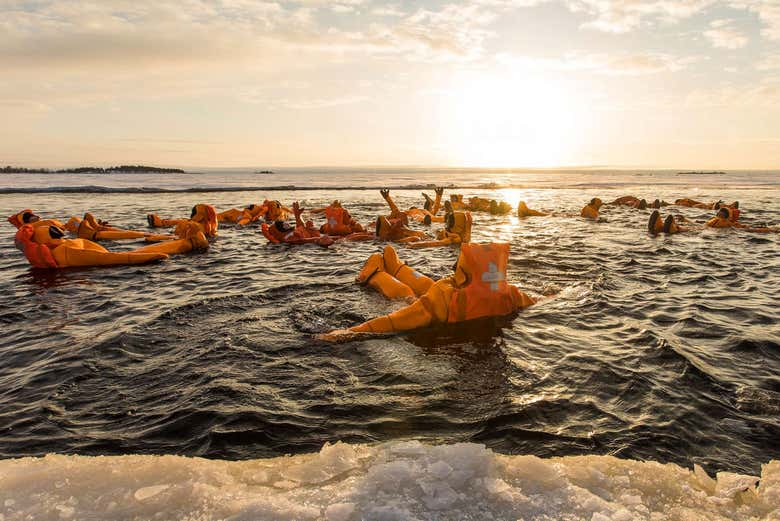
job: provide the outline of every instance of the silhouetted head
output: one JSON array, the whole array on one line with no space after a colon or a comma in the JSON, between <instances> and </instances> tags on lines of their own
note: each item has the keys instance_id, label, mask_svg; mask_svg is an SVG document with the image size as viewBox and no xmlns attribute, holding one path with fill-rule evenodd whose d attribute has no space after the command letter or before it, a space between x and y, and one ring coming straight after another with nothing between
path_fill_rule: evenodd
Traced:
<instances>
[{"instance_id":1,"label":"silhouetted head","mask_svg":"<svg viewBox=\"0 0 780 521\"><path fill-rule=\"evenodd\" d=\"M293 228L287 224L284 220L276 220L274 223L275 228L279 231L282 232L287 232L292 230Z\"/></svg>"},{"instance_id":2,"label":"silhouetted head","mask_svg":"<svg viewBox=\"0 0 780 521\"><path fill-rule=\"evenodd\" d=\"M716 216L727 219L730 217L730 212L728 208L724 207L720 208Z\"/></svg>"},{"instance_id":3,"label":"silhouetted head","mask_svg":"<svg viewBox=\"0 0 780 521\"><path fill-rule=\"evenodd\" d=\"M739 203L738 201L734 201L732 207L738 209L739 207Z\"/></svg>"},{"instance_id":4,"label":"silhouetted head","mask_svg":"<svg viewBox=\"0 0 780 521\"><path fill-rule=\"evenodd\" d=\"M644 210L648 207L647 203L645 199L641 199L638 207L640 210Z\"/></svg>"}]
</instances>

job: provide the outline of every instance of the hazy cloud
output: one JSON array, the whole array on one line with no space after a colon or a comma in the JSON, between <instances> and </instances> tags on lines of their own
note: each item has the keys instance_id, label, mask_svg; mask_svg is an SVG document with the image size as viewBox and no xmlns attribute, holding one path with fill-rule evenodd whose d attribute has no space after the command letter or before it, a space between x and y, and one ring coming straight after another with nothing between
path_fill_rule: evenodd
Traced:
<instances>
[{"instance_id":1,"label":"hazy cloud","mask_svg":"<svg viewBox=\"0 0 780 521\"><path fill-rule=\"evenodd\" d=\"M497 58L499 62L512 63L517 66L554 70L576 71L618 76L635 76L680 71L699 58L693 57L679 57L662 53L617 53L613 54L578 51L565 54L558 58L547 58L543 59L526 57L515 57L507 55L501 55Z\"/></svg>"},{"instance_id":2,"label":"hazy cloud","mask_svg":"<svg viewBox=\"0 0 780 521\"><path fill-rule=\"evenodd\" d=\"M780 53L766 56L760 60L756 66L757 69L763 71L776 70L780 70Z\"/></svg>"},{"instance_id":3,"label":"hazy cloud","mask_svg":"<svg viewBox=\"0 0 780 521\"><path fill-rule=\"evenodd\" d=\"M653 23L657 22L674 23L700 12L715 2L715 0L566 0L569 8L575 12L584 12L596 18L586 23L584 27L607 32L622 33L630 31L639 27L644 23Z\"/></svg>"},{"instance_id":4,"label":"hazy cloud","mask_svg":"<svg viewBox=\"0 0 780 521\"><path fill-rule=\"evenodd\" d=\"M710 29L704 32L704 36L710 41L713 46L717 48L734 49L738 49L747 45L749 40L743 33L734 27L733 21L729 20L716 20L710 23Z\"/></svg>"}]
</instances>

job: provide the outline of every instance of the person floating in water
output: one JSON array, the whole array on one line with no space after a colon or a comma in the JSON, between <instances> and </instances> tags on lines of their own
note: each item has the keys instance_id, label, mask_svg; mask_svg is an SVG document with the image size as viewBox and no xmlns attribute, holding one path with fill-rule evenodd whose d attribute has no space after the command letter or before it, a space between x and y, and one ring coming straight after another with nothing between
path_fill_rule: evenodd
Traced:
<instances>
[{"instance_id":1,"label":"person floating in water","mask_svg":"<svg viewBox=\"0 0 780 521\"><path fill-rule=\"evenodd\" d=\"M715 210L719 209L724 206L732 208L736 205L738 207L739 202L735 201L730 204L726 204L721 200L711 203L707 203L696 201L692 199L686 198L681 199L677 199L674 204L679 206L692 207L702 209Z\"/></svg>"},{"instance_id":2,"label":"person floating in water","mask_svg":"<svg viewBox=\"0 0 780 521\"><path fill-rule=\"evenodd\" d=\"M454 211L449 201L445 203L445 228L438 231L436 240L426 241L421 241L409 243L408 247L417 249L422 248L436 247L452 245L458 245L470 242L472 225L472 217L470 212Z\"/></svg>"},{"instance_id":3,"label":"person floating in water","mask_svg":"<svg viewBox=\"0 0 780 521\"><path fill-rule=\"evenodd\" d=\"M255 204L251 204L242 209L237 209L235 208L218 213L217 218L218 222L235 224L240 226L244 226L256 222L265 216L268 210L268 209L265 205Z\"/></svg>"},{"instance_id":4,"label":"person floating in water","mask_svg":"<svg viewBox=\"0 0 780 521\"><path fill-rule=\"evenodd\" d=\"M146 217L150 227L176 227L174 233L181 238L181 235L178 230L180 225L186 225L190 222L195 222L207 238L212 238L217 236L218 222L216 211L213 206L205 204L197 204L192 209L190 219L162 219L155 214L150 214Z\"/></svg>"},{"instance_id":5,"label":"person floating in water","mask_svg":"<svg viewBox=\"0 0 780 521\"><path fill-rule=\"evenodd\" d=\"M598 219L599 215L599 210L602 205L601 199L597 198L593 198L581 211L581 217L594 220Z\"/></svg>"},{"instance_id":6,"label":"person floating in water","mask_svg":"<svg viewBox=\"0 0 780 521\"><path fill-rule=\"evenodd\" d=\"M407 331L439 324L450 324L488 317L507 316L538 301L507 282L507 264L510 246L505 243L487 244L463 244L454 274L435 282L427 278L411 287L408 283L418 279L411 267L404 270L396 255L391 254L386 248L381 260L372 256L359 276L362 281L378 289L384 294L409 298L420 293L419 298L407 306L388 315L376 318L344 330L336 330L316 336L321 340L333 342L350 340L356 337ZM401 286L405 286L409 289L404 291ZM397 277L391 274L395 270Z\"/></svg>"},{"instance_id":7,"label":"person floating in water","mask_svg":"<svg viewBox=\"0 0 780 521\"><path fill-rule=\"evenodd\" d=\"M441 208L441 201L444 190L445 189L436 187L435 190L435 199L431 199L426 193L422 193L425 201L422 209L412 206L405 212L409 219L428 225L434 222L444 222L444 216L439 216L438 213Z\"/></svg>"},{"instance_id":8,"label":"person floating in water","mask_svg":"<svg viewBox=\"0 0 780 521\"><path fill-rule=\"evenodd\" d=\"M111 226L106 222L98 220L91 213L86 212L82 220L74 216L64 225L65 229L80 238L93 241L106 240L141 239L148 237L150 233L122 229Z\"/></svg>"},{"instance_id":9,"label":"person floating in water","mask_svg":"<svg viewBox=\"0 0 780 521\"><path fill-rule=\"evenodd\" d=\"M334 200L329 206L322 208L311 210L311 214L324 214L327 222L320 227L320 232L327 235L340 236L345 236L354 233L361 233L365 231L364 227L354 220L348 210L344 208L338 200Z\"/></svg>"},{"instance_id":10,"label":"person floating in water","mask_svg":"<svg viewBox=\"0 0 780 521\"><path fill-rule=\"evenodd\" d=\"M657 210L652 213L648 222L648 232L653 235L660 233L672 234L676 233L687 232L696 229L701 229L702 226L693 224L682 216L676 216L668 215L666 219L662 219L660 214ZM718 210L716 215L705 223L703 227L716 228L737 228L746 231L760 233L779 232L780 228L776 227L754 227L736 222L732 217L732 209L727 207L723 207Z\"/></svg>"},{"instance_id":11,"label":"person floating in water","mask_svg":"<svg viewBox=\"0 0 780 521\"><path fill-rule=\"evenodd\" d=\"M15 244L23 253L32 266L38 268L58 268L140 264L167 258L169 254L182 253L195 250L204 250L208 248L208 242L204 234L195 226L191 227L186 237L140 248L127 252L110 252L100 245L87 239L65 239L65 230L55 226L35 226L26 223L16 233Z\"/></svg>"},{"instance_id":12,"label":"person floating in water","mask_svg":"<svg viewBox=\"0 0 780 521\"><path fill-rule=\"evenodd\" d=\"M315 227L312 221L303 222L301 216L304 211L296 200L293 204L292 210L295 216L296 222L296 226L292 227L284 221L278 220L272 224L262 223L261 228L263 235L272 243L303 244L315 243L321 246L329 246L335 241L327 235L321 235L320 231Z\"/></svg>"},{"instance_id":13,"label":"person floating in water","mask_svg":"<svg viewBox=\"0 0 780 521\"><path fill-rule=\"evenodd\" d=\"M519 201L517 211L517 216L520 218L535 216L546 216L550 215L550 214L528 208L528 207L525 201Z\"/></svg>"},{"instance_id":14,"label":"person floating in water","mask_svg":"<svg viewBox=\"0 0 780 521\"><path fill-rule=\"evenodd\" d=\"M31 225L35 227L40 226L55 226L61 228L64 226L61 222L55 219L42 219L30 209L26 209L8 217L7 221L19 229L26 224Z\"/></svg>"},{"instance_id":15,"label":"person floating in water","mask_svg":"<svg viewBox=\"0 0 780 521\"><path fill-rule=\"evenodd\" d=\"M643 210L647 208L653 208L658 209L669 204L656 198L652 203L647 203L646 199L640 199L630 195L621 197L607 204L610 205L623 206L627 206L638 209Z\"/></svg>"},{"instance_id":16,"label":"person floating in water","mask_svg":"<svg viewBox=\"0 0 780 521\"><path fill-rule=\"evenodd\" d=\"M463 206L464 210L489 213L493 215L506 215L512 211L512 206L503 201L499 202L493 199L489 199L478 197L470 197L468 203Z\"/></svg>"}]
</instances>

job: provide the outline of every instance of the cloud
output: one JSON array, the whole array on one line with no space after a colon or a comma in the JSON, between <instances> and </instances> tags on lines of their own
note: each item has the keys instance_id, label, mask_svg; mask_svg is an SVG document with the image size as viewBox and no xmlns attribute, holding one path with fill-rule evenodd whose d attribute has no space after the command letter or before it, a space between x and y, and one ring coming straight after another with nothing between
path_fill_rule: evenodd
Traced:
<instances>
[{"instance_id":1,"label":"cloud","mask_svg":"<svg viewBox=\"0 0 780 521\"><path fill-rule=\"evenodd\" d=\"M763 71L780 70L780 53L774 54L765 56L762 60L760 60L756 66L757 69Z\"/></svg>"},{"instance_id":2,"label":"cloud","mask_svg":"<svg viewBox=\"0 0 780 521\"><path fill-rule=\"evenodd\" d=\"M761 33L764 38L775 41L780 40L780 4L775 0L733 0L728 3L731 8L738 9L746 9L756 14L762 22L763 27Z\"/></svg>"},{"instance_id":3,"label":"cloud","mask_svg":"<svg viewBox=\"0 0 780 521\"><path fill-rule=\"evenodd\" d=\"M653 24L658 22L669 23L674 23L698 13L715 3L715 0L564 0L573 12L583 12L596 18L584 24L583 27L606 32L625 33L637 28L644 24Z\"/></svg>"},{"instance_id":4,"label":"cloud","mask_svg":"<svg viewBox=\"0 0 780 521\"><path fill-rule=\"evenodd\" d=\"M757 84L746 84L734 85L710 89L696 89L688 95L685 102L686 107L691 108L705 109L718 107L735 108L763 108L780 109L780 76L767 78Z\"/></svg>"},{"instance_id":5,"label":"cloud","mask_svg":"<svg viewBox=\"0 0 780 521\"><path fill-rule=\"evenodd\" d=\"M746 46L749 40L745 35L733 26L733 21L729 20L716 20L710 23L711 29L704 32L704 36L710 41L713 46L717 48L733 49L738 49Z\"/></svg>"},{"instance_id":6,"label":"cloud","mask_svg":"<svg viewBox=\"0 0 780 521\"><path fill-rule=\"evenodd\" d=\"M680 57L662 53L592 53L581 51L575 51L558 58L545 58L515 57L508 55L498 55L497 60L502 63L523 67L565 71L584 72L616 76L637 76L680 71L700 58L694 57Z\"/></svg>"}]
</instances>

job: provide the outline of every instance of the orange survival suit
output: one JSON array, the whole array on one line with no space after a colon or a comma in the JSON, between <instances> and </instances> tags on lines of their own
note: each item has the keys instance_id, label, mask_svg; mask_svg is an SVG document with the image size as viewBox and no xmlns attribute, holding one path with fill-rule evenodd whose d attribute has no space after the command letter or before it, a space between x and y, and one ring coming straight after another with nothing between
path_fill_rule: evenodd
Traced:
<instances>
[{"instance_id":1,"label":"orange survival suit","mask_svg":"<svg viewBox=\"0 0 780 521\"><path fill-rule=\"evenodd\" d=\"M373 319L347 330L334 331L319 337L324 340L334 341L353 337L355 333L382 333L406 331L436 324L454 323L491 316L503 316L534 304L536 300L522 292L513 285L507 283L506 269L510 245L505 243L477 244L461 244L461 252L454 274L436 282L415 302L391 314Z\"/></svg>"}]
</instances>

